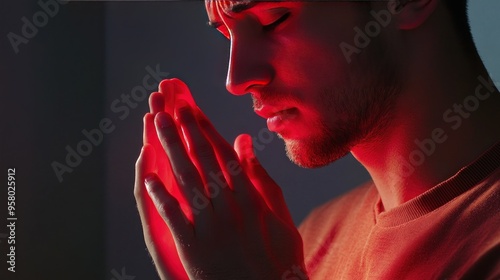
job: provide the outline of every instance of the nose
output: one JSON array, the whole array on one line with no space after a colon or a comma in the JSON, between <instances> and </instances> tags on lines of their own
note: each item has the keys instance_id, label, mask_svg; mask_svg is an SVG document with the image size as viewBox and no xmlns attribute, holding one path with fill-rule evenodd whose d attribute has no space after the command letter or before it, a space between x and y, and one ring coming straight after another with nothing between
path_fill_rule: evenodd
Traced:
<instances>
[{"instance_id":1,"label":"nose","mask_svg":"<svg viewBox=\"0 0 500 280\"><path fill-rule=\"evenodd\" d=\"M274 71L270 63L269 57L266 53L264 45L257 40L245 39L233 39L231 43L230 58L226 83L226 87L228 91L235 95L243 95L251 91L251 87L262 87L268 85L272 80L274 75Z\"/></svg>"}]
</instances>

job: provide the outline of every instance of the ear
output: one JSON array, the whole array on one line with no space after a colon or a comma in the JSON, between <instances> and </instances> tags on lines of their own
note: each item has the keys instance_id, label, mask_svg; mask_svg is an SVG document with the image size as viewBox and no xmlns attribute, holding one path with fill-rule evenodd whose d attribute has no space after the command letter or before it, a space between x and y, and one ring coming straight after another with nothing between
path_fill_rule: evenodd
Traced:
<instances>
[{"instance_id":1,"label":"ear","mask_svg":"<svg viewBox=\"0 0 500 280\"><path fill-rule=\"evenodd\" d=\"M396 0L394 6L395 11L398 15L397 14L398 21L398 25L401 30L409 30L417 28L421 26L432 14L436 10L439 0Z\"/></svg>"}]
</instances>

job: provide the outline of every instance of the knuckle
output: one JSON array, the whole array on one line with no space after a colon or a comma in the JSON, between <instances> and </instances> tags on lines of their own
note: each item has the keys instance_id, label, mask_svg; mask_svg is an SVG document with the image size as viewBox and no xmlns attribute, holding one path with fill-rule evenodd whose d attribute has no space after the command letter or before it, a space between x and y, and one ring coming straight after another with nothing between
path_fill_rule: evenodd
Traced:
<instances>
[{"instance_id":1,"label":"knuckle","mask_svg":"<svg viewBox=\"0 0 500 280\"><path fill-rule=\"evenodd\" d=\"M135 183L133 192L134 194L134 196L137 201L141 199L142 199L144 191L143 190L143 185L141 183L137 182L138 183Z\"/></svg>"},{"instance_id":2,"label":"knuckle","mask_svg":"<svg viewBox=\"0 0 500 280\"><path fill-rule=\"evenodd\" d=\"M193 168L188 168L190 169L185 169L178 172L177 175L177 181L180 185L187 186L191 185L196 182L197 178L199 175Z\"/></svg>"},{"instance_id":3,"label":"knuckle","mask_svg":"<svg viewBox=\"0 0 500 280\"><path fill-rule=\"evenodd\" d=\"M168 217L168 213L172 212L171 211L171 209L170 204L163 201L161 201L157 203L156 208L161 217Z\"/></svg>"},{"instance_id":4,"label":"knuckle","mask_svg":"<svg viewBox=\"0 0 500 280\"><path fill-rule=\"evenodd\" d=\"M142 159L140 158L138 158L135 163L135 168L136 172L142 169Z\"/></svg>"},{"instance_id":5,"label":"knuckle","mask_svg":"<svg viewBox=\"0 0 500 280\"><path fill-rule=\"evenodd\" d=\"M134 196L136 200L137 200L141 199L142 195L142 191L141 191L139 186L136 185L134 188Z\"/></svg>"},{"instance_id":6,"label":"knuckle","mask_svg":"<svg viewBox=\"0 0 500 280\"><path fill-rule=\"evenodd\" d=\"M163 133L163 137L161 137L162 140L166 146L170 147L170 146L174 147L178 147L181 145L183 145L181 138L175 132L171 130L165 130Z\"/></svg>"}]
</instances>

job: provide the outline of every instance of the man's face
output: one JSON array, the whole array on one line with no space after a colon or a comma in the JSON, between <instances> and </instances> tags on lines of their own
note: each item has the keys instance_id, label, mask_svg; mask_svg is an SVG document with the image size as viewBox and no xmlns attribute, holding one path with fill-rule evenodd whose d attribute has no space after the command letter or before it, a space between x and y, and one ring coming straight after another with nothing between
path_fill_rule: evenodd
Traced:
<instances>
[{"instance_id":1,"label":"man's face","mask_svg":"<svg viewBox=\"0 0 500 280\"><path fill-rule=\"evenodd\" d=\"M210 21L232 42L227 82L228 91L236 95L251 93L256 113L267 119L269 129L276 132L284 140L289 158L298 165L311 168L323 166L347 154L353 147L370 139L381 132L388 123L389 114L398 94L396 64L391 58L391 45L385 32L372 39L369 45L359 54L352 55L350 64L339 46L343 42L354 45L354 26L363 29L370 20L370 4L350 2L256 2L247 5L248 1L206 0L206 6Z\"/></svg>"}]
</instances>

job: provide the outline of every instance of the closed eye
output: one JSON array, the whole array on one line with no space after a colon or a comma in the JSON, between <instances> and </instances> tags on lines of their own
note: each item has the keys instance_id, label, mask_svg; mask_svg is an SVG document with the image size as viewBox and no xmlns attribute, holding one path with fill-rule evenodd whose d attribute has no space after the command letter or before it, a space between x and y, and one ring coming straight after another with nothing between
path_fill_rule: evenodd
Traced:
<instances>
[{"instance_id":1,"label":"closed eye","mask_svg":"<svg viewBox=\"0 0 500 280\"><path fill-rule=\"evenodd\" d=\"M278 27L278 26L289 18L291 14L292 13L288 12L278 19L272 23L267 25L265 25L263 26L263 30L267 32L270 31L272 31Z\"/></svg>"}]
</instances>

